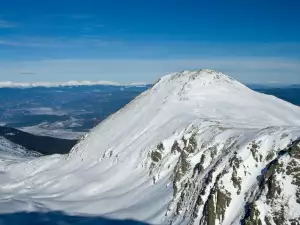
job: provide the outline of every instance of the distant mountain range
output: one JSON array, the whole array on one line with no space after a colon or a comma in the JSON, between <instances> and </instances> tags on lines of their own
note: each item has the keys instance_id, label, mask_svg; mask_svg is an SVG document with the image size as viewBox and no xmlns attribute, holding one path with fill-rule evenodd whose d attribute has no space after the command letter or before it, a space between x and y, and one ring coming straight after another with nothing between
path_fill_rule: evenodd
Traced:
<instances>
[{"instance_id":1,"label":"distant mountain range","mask_svg":"<svg viewBox=\"0 0 300 225\"><path fill-rule=\"evenodd\" d=\"M31 83L25 82L18 82L6 81L2 81L4 82L0 82L0 88L23 88L42 87L55 87L74 86L87 86L100 85L119 86L143 86L148 85L145 83L141 83L123 84L119 83L110 81L78 81L58 82L35 82Z\"/></svg>"},{"instance_id":2,"label":"distant mountain range","mask_svg":"<svg viewBox=\"0 0 300 225\"><path fill-rule=\"evenodd\" d=\"M248 87L252 89L268 89L273 88L271 89L276 88L300 88L300 84L281 84L275 83L277 84L247 84Z\"/></svg>"},{"instance_id":3,"label":"distant mountain range","mask_svg":"<svg viewBox=\"0 0 300 225\"><path fill-rule=\"evenodd\" d=\"M4 81L0 81L0 88L23 88L44 87L58 87L79 86L94 86L98 85L111 86L150 86L153 84L149 83L141 82L130 83L126 84L127 83L121 83L110 81L78 81L56 82L22 82ZM275 84L270 83L260 84L250 83L245 86L247 86L252 89L276 88L300 88L300 84L287 84L273 83Z\"/></svg>"}]
</instances>

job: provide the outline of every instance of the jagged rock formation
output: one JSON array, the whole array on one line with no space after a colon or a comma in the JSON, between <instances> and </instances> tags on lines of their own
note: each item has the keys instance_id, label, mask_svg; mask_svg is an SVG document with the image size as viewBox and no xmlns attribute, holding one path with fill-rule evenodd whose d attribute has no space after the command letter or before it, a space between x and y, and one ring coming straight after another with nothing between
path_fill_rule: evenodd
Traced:
<instances>
[{"instance_id":1,"label":"jagged rock formation","mask_svg":"<svg viewBox=\"0 0 300 225\"><path fill-rule=\"evenodd\" d=\"M47 157L5 166L5 171L9 171L10 177L5 177L4 185L0 186L0 196L13 195L14 210L27 208L30 201L30 210L61 210L71 213L85 213L116 218L130 218L157 224L202 224L213 225L222 224L226 225L235 224L299 224L300 211L299 166L300 108L273 97L257 93L222 73L210 70L185 71L168 75L159 80L150 90L142 94L129 104L96 127L75 146L69 155ZM20 186L27 189L18 196ZM20 168L26 168L26 172L20 172ZM21 177L27 180L15 181Z\"/></svg>"}]
</instances>

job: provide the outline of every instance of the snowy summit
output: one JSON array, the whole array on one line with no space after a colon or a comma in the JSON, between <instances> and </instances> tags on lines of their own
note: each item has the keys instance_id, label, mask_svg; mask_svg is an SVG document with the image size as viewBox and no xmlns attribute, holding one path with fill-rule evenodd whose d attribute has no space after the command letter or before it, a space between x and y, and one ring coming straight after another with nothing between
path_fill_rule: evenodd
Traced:
<instances>
[{"instance_id":1,"label":"snowy summit","mask_svg":"<svg viewBox=\"0 0 300 225\"><path fill-rule=\"evenodd\" d=\"M0 212L40 211L63 211L69 214L97 216L120 219L132 219L154 224L205 224L209 225L254 224L296 224L300 219L300 140L300 108L274 97L255 92L228 76L212 70L200 70L174 73L163 77L149 90L142 94L122 109L98 125L75 146L69 155L56 155L31 159L21 158L16 156L0 162Z\"/></svg>"}]
</instances>

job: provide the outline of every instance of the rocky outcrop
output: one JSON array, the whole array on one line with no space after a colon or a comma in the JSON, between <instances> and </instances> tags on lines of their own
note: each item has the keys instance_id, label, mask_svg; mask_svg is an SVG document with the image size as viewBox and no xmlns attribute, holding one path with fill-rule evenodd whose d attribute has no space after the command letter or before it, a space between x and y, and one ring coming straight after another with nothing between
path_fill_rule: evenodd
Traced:
<instances>
[{"instance_id":1,"label":"rocky outcrop","mask_svg":"<svg viewBox=\"0 0 300 225\"><path fill-rule=\"evenodd\" d=\"M295 200L295 204L300 204L300 159L300 141L296 140L283 149L275 148L278 139L274 138L272 146L262 139L242 142L239 136L233 131L228 132L229 136L226 141L217 142L218 136L223 135L225 130L213 125L209 133L213 135L204 141L205 132L201 132L201 127L194 126L187 129L170 144L165 146L163 142L158 144L150 153L150 174L154 177L155 182L159 182L159 175L165 165L171 157L176 157L176 164L171 168L172 172L173 198L165 215L171 218L169 224L176 224L183 220L191 224L215 225L220 224L226 224L233 210L240 211L236 216L235 221L244 225L281 224L297 224L298 218L287 215L291 203L285 201L287 190L281 180L289 180L296 192L290 193ZM263 132L271 137L275 132L267 129ZM262 208L262 204L271 210L265 212ZM237 203L240 208L235 208Z\"/></svg>"}]
</instances>

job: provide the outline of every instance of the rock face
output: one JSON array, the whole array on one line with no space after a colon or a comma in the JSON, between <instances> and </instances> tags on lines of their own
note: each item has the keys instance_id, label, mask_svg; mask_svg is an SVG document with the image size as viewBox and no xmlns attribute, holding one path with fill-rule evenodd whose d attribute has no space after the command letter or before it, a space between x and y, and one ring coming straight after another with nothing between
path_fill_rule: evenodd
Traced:
<instances>
[{"instance_id":1,"label":"rock face","mask_svg":"<svg viewBox=\"0 0 300 225\"><path fill-rule=\"evenodd\" d=\"M240 137L234 135L216 144L206 143L201 140L201 133L193 127L192 131L187 131L190 137L182 136L180 140L175 140L172 148L164 149L164 157L157 161L152 159L151 174L155 171L159 172L163 170L159 161L169 161L172 155L177 156L177 161L173 170L173 197L166 214L172 218L170 223L205 224L213 225L218 224L299 224L299 190L300 166L299 162L300 140L293 141L281 150L282 134L275 138L281 131L275 133L268 129L262 133L263 137L257 143L253 141L240 143ZM215 133L214 139L218 139L222 132ZM182 144L180 148L178 143Z\"/></svg>"},{"instance_id":2,"label":"rock face","mask_svg":"<svg viewBox=\"0 0 300 225\"><path fill-rule=\"evenodd\" d=\"M168 75L159 80L150 90L144 93L118 112L97 126L74 147L69 155L63 156L47 157L6 166L11 176L5 179L4 185L12 187L9 191L0 186L0 193L14 195L14 210L24 210L23 202L32 202L31 210L39 210L44 207L50 210L61 210L71 213L87 213L91 215L100 215L115 218L129 218L156 224L202 224L213 225L222 224L226 225L235 224L300 224L300 108L273 97L257 93L222 73L210 70L198 71L185 71ZM28 182L18 183L13 178L29 177ZM20 187L24 188L30 186L20 195L15 194ZM20 168L26 167L26 172L20 172ZM37 165L44 165L41 170Z\"/></svg>"}]
</instances>

